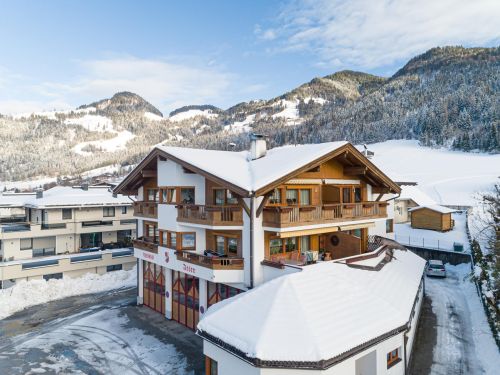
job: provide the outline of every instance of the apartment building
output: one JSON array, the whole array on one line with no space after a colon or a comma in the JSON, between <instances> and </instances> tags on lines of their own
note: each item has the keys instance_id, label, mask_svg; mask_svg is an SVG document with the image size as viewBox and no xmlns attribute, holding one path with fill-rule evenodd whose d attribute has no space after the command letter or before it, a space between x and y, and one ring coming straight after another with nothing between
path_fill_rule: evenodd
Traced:
<instances>
[{"instance_id":1,"label":"apartment building","mask_svg":"<svg viewBox=\"0 0 500 375\"><path fill-rule=\"evenodd\" d=\"M132 202L128 197L113 194L109 186L84 186L75 187L55 187L48 190L34 193L5 193L0 196L0 283L5 289L20 280L43 279L70 277L77 277L89 272L102 274L109 271L132 268L135 264L130 244L136 233L136 221L133 215Z\"/></svg>"},{"instance_id":2,"label":"apartment building","mask_svg":"<svg viewBox=\"0 0 500 375\"><path fill-rule=\"evenodd\" d=\"M401 189L352 145L346 142L337 142L309 145L286 146L267 150L263 137L253 135L250 151L232 152L158 146L114 189L116 193L138 196L134 208L138 224L138 238L134 242L134 254L138 261L138 303L149 307L191 329L195 329L199 320L211 305L265 283L279 276L300 271L315 263L362 254L369 251L372 236L393 237L393 198Z\"/></svg>"}]
</instances>

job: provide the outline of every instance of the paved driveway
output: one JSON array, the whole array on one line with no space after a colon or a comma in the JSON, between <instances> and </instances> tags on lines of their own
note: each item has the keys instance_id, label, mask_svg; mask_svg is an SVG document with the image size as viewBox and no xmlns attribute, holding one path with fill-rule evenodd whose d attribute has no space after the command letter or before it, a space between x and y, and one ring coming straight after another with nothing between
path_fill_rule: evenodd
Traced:
<instances>
[{"instance_id":1,"label":"paved driveway","mask_svg":"<svg viewBox=\"0 0 500 375\"><path fill-rule=\"evenodd\" d=\"M177 323L165 320L161 315L146 308L135 306L135 290L127 290L84 296L72 297L28 309L0 321L0 374L123 374L204 374L201 340L191 331L182 327Z\"/></svg>"}]
</instances>

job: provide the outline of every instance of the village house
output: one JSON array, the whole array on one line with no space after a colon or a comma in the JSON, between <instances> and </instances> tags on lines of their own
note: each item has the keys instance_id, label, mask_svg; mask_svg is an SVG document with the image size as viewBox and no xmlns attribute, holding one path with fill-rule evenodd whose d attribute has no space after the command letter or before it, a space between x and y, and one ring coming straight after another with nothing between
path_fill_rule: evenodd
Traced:
<instances>
[{"instance_id":1,"label":"village house","mask_svg":"<svg viewBox=\"0 0 500 375\"><path fill-rule=\"evenodd\" d=\"M278 147L268 151L263 137L253 135L249 152L222 151L156 146L116 188L114 192L138 197L134 207L138 224L134 250L138 266L138 304L143 304L194 330L208 308L221 301L254 288L280 276L300 272L323 260L333 260L367 253L373 246L374 235L393 238L393 197L400 193L400 187L350 144L343 142Z\"/></svg>"},{"instance_id":2,"label":"village house","mask_svg":"<svg viewBox=\"0 0 500 375\"><path fill-rule=\"evenodd\" d=\"M136 263L130 248L131 240L135 237L136 221L133 215L132 202L128 197L113 195L108 186L90 186L84 185L76 187L64 187L60 186L34 193L5 193L0 196L0 288L6 288L21 280L44 279L71 277L77 277L89 272L102 274L106 272L122 269L131 269Z\"/></svg>"},{"instance_id":3,"label":"village house","mask_svg":"<svg viewBox=\"0 0 500 375\"><path fill-rule=\"evenodd\" d=\"M430 197L421 190L418 187L416 183L404 182L397 183L401 186L401 192L399 196L395 198L394 203L395 212L394 213L394 223L397 224L409 222L411 215L409 211L412 208L420 206L429 205L436 205L437 203Z\"/></svg>"}]
</instances>

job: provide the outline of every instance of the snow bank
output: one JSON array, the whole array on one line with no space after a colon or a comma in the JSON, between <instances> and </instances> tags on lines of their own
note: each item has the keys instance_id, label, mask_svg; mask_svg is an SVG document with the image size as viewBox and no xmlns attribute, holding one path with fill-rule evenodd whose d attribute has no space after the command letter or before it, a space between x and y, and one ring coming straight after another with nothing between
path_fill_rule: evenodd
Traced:
<instances>
[{"instance_id":1,"label":"snow bank","mask_svg":"<svg viewBox=\"0 0 500 375\"><path fill-rule=\"evenodd\" d=\"M0 319L3 319L12 314L28 307L67 297L105 291L122 288L128 288L136 286L136 267L128 271L114 271L101 275L88 273L79 278L67 278L59 279L22 281L17 283L11 288L0 290Z\"/></svg>"}]
</instances>

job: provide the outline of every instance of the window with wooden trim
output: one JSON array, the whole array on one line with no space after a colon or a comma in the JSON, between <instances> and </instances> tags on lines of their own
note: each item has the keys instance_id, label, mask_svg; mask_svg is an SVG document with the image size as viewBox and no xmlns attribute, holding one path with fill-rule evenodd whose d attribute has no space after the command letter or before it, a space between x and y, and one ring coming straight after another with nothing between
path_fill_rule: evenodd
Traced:
<instances>
[{"instance_id":1,"label":"window with wooden trim","mask_svg":"<svg viewBox=\"0 0 500 375\"><path fill-rule=\"evenodd\" d=\"M270 255L284 254L293 252L298 251L304 246L304 251L310 250L310 241L309 236L304 236L302 237L291 237L283 239L279 238L274 238L270 239L269 247L269 251Z\"/></svg>"},{"instance_id":2,"label":"window with wooden trim","mask_svg":"<svg viewBox=\"0 0 500 375\"><path fill-rule=\"evenodd\" d=\"M213 191L213 201L215 205L234 205L238 204L238 202L237 198L230 190L222 188L214 188Z\"/></svg>"},{"instance_id":3,"label":"window with wooden trim","mask_svg":"<svg viewBox=\"0 0 500 375\"><path fill-rule=\"evenodd\" d=\"M63 220L67 220L72 219L72 209L70 208L63 208L62 211L62 218Z\"/></svg>"},{"instance_id":4,"label":"window with wooden trim","mask_svg":"<svg viewBox=\"0 0 500 375\"><path fill-rule=\"evenodd\" d=\"M146 222L144 224L144 236L153 241L156 242L159 240L159 231L156 223Z\"/></svg>"},{"instance_id":5,"label":"window with wooden trim","mask_svg":"<svg viewBox=\"0 0 500 375\"><path fill-rule=\"evenodd\" d=\"M170 204L195 204L195 187L162 187L160 196L161 198L161 203Z\"/></svg>"},{"instance_id":6,"label":"window with wooden trim","mask_svg":"<svg viewBox=\"0 0 500 375\"><path fill-rule=\"evenodd\" d=\"M238 250L238 240L237 236L233 236L218 234L216 233L214 241L216 249L215 249L219 255L237 256Z\"/></svg>"},{"instance_id":7,"label":"window with wooden trim","mask_svg":"<svg viewBox=\"0 0 500 375\"><path fill-rule=\"evenodd\" d=\"M268 203L268 204L272 205L275 204L281 204L282 202L282 198L281 189L277 188L275 188L270 196Z\"/></svg>"},{"instance_id":8,"label":"window with wooden trim","mask_svg":"<svg viewBox=\"0 0 500 375\"><path fill-rule=\"evenodd\" d=\"M388 353L387 354L387 368L389 368L401 361L401 359L399 355L399 348L397 348L392 351Z\"/></svg>"},{"instance_id":9,"label":"window with wooden trim","mask_svg":"<svg viewBox=\"0 0 500 375\"><path fill-rule=\"evenodd\" d=\"M159 189L155 188L149 188L147 189L147 193L146 195L147 201L154 202L160 201L159 200Z\"/></svg>"},{"instance_id":10,"label":"window with wooden trim","mask_svg":"<svg viewBox=\"0 0 500 375\"><path fill-rule=\"evenodd\" d=\"M307 188L302 189L290 188L286 188L286 204L289 205L302 205L302 206L311 204L311 189Z\"/></svg>"},{"instance_id":11,"label":"window with wooden trim","mask_svg":"<svg viewBox=\"0 0 500 375\"><path fill-rule=\"evenodd\" d=\"M341 193L342 203L359 203L363 201L363 190L361 186L359 185L344 185L342 186L335 186L340 189L341 189Z\"/></svg>"},{"instance_id":12,"label":"window with wooden trim","mask_svg":"<svg viewBox=\"0 0 500 375\"><path fill-rule=\"evenodd\" d=\"M160 245L176 250L194 250L196 247L196 236L195 232L185 232L163 231L162 229L160 239Z\"/></svg>"}]
</instances>

